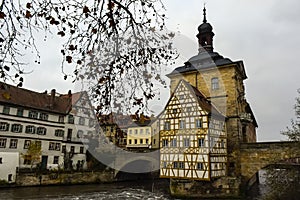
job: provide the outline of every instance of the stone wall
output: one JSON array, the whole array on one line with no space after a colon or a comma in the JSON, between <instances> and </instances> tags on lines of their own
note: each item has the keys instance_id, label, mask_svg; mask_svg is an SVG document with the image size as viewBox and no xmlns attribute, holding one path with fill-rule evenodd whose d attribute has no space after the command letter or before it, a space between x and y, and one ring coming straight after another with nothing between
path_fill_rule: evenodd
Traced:
<instances>
[{"instance_id":1,"label":"stone wall","mask_svg":"<svg viewBox=\"0 0 300 200\"><path fill-rule=\"evenodd\" d=\"M49 185L62 185L66 184L70 185L75 184L81 184L102 183L113 182L114 180L114 176L113 171L112 171L106 170L108 171L98 172L75 172L71 173L59 172L55 172L39 175L35 173L21 173L17 174L16 181L16 185L19 186L28 186Z\"/></svg>"},{"instance_id":2,"label":"stone wall","mask_svg":"<svg viewBox=\"0 0 300 200\"><path fill-rule=\"evenodd\" d=\"M176 179L178 180L171 179L170 182L170 191L172 196L180 198L192 198L203 199L230 198L240 198L242 193L241 193L240 189L241 181L239 178L231 177L223 177L212 181L200 181L186 180L182 180Z\"/></svg>"},{"instance_id":3,"label":"stone wall","mask_svg":"<svg viewBox=\"0 0 300 200\"><path fill-rule=\"evenodd\" d=\"M246 183L261 169L268 166L268 165L275 164L281 161L288 160L288 159L300 157L300 142L266 142L262 143L250 143L241 145L241 173L243 178Z\"/></svg>"}]
</instances>

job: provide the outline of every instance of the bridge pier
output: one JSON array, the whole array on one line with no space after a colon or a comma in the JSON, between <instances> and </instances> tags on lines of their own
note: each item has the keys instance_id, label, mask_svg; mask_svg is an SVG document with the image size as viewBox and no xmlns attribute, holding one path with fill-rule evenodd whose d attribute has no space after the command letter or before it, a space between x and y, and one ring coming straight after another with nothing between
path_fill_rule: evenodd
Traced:
<instances>
[{"instance_id":1,"label":"bridge pier","mask_svg":"<svg viewBox=\"0 0 300 200\"><path fill-rule=\"evenodd\" d=\"M234 199L238 199L242 197L244 193L242 190L242 179L238 177L232 177L226 176L228 177L222 177L218 179L209 182L205 181L186 180L174 179L170 179L170 191L172 196L180 198L186 198L209 199L223 198Z\"/></svg>"}]
</instances>

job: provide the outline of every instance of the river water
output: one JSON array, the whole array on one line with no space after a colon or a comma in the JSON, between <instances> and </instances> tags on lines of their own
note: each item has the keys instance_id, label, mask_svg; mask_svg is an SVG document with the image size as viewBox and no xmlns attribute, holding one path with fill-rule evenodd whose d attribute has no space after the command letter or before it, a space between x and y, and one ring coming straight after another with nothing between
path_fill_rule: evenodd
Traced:
<instances>
[{"instance_id":1,"label":"river water","mask_svg":"<svg viewBox=\"0 0 300 200\"><path fill-rule=\"evenodd\" d=\"M0 199L7 200L19 200L23 199L30 200L44 199L49 200L120 200L135 200L143 199L152 200L176 200L170 196L169 191L169 184L168 180L162 179L157 180L140 180L128 182L121 182L113 184L82 185L66 186L55 186L33 187L11 188L0 188ZM266 191L264 182L252 188L252 189L247 196L247 200L263 200ZM262 179L263 182L263 176Z\"/></svg>"}]
</instances>

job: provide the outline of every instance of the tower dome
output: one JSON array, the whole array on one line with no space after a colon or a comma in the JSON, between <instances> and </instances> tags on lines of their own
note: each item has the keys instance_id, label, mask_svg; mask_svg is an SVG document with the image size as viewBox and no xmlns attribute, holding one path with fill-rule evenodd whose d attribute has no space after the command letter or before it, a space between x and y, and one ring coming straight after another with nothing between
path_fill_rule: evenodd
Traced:
<instances>
[{"instance_id":1,"label":"tower dome","mask_svg":"<svg viewBox=\"0 0 300 200\"><path fill-rule=\"evenodd\" d=\"M212 30L213 30L213 27L207 22L206 15L206 8L204 7L203 11L204 19L203 17L203 22L198 28L198 32L197 36L199 44L199 53L204 52L202 51L212 52L213 50L213 38L214 34Z\"/></svg>"}]
</instances>

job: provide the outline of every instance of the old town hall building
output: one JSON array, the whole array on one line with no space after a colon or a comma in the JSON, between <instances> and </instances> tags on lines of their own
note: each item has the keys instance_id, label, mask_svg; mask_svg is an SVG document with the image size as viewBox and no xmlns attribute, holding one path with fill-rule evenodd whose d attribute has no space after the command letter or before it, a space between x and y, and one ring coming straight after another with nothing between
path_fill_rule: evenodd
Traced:
<instances>
[{"instance_id":1,"label":"old town hall building","mask_svg":"<svg viewBox=\"0 0 300 200\"><path fill-rule=\"evenodd\" d=\"M214 51L213 40L214 35L212 26L207 22L206 15L206 9L204 8L204 17L203 22L198 28L198 32L197 36L199 45L199 50L198 54L190 58L183 66L177 67L174 71L167 75L171 81L171 96L164 110L160 116L160 136L161 154L160 163L161 167L160 174L161 178L171 178L171 192L176 194L176 192L183 194L179 187L180 180L188 181L189 180L211 183L215 182L212 187L224 188L231 178L240 176L239 144L245 142L256 142L256 132L257 124L250 106L245 97L244 81L247 77L243 61L233 61L220 55L220 54ZM218 181L222 177L222 181Z\"/></svg>"}]
</instances>

